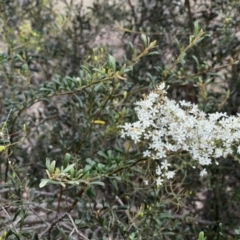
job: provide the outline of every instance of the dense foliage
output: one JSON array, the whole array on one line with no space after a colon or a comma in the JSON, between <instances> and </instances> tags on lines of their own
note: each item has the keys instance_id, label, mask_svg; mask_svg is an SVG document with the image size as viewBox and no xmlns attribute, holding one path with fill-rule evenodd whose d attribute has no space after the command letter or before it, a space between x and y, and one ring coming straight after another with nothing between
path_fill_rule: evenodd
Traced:
<instances>
[{"instance_id":1,"label":"dense foliage","mask_svg":"<svg viewBox=\"0 0 240 240\"><path fill-rule=\"evenodd\" d=\"M239 80L240 5L238 1L164 0L96 0L91 8L85 9L82 4L63 0L61 12L55 5L61 1L39 0L0 0L1 47L0 52L0 102L1 120L0 143L1 158L0 163L0 239L131 239L180 239L238 239L240 232L238 211L240 194L238 146L231 146L232 152L226 156L215 156L212 164L206 167L207 175L200 177L198 170L194 168L192 155L182 152L171 156L175 176L162 184L156 184L157 174L165 158L153 160L146 154L148 142L144 137L137 143L120 137L120 126L138 121L135 103L143 99L161 83L168 85L167 97L176 101L184 100L197 105L200 110L206 113L225 112L229 115L237 116L240 96Z\"/></svg>"}]
</instances>

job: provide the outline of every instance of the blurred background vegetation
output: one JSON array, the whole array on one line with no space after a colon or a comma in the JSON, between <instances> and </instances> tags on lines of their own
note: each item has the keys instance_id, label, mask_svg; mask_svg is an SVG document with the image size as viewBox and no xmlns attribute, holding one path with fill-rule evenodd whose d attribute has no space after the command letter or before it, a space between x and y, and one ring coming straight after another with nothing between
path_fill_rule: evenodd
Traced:
<instances>
[{"instance_id":1,"label":"blurred background vegetation","mask_svg":"<svg viewBox=\"0 0 240 240\"><path fill-rule=\"evenodd\" d=\"M239 113L240 97L240 63L238 63L240 47L240 1L164 0L96 0L86 9L83 4L72 1L24 0L0 0L0 22L1 26L0 53L0 88L1 146L7 147L1 152L0 169L0 234L2 239L151 239L200 239L199 232L203 230L208 239L239 239L240 231L239 219L240 215L240 184L239 155L230 156L226 159L218 159L219 164L209 166L207 178L201 179L197 170L192 168L190 156L178 156L174 159L174 164L178 171L174 181L161 188L157 188L154 183L155 165L153 161L142 158L141 154L146 148L147 143L136 146L131 142L121 139L118 133L120 125L136 120L133 104L153 89L159 83L166 81L169 86L169 97L178 100L183 99L198 104L200 109L208 113L222 111L234 116ZM38 188L42 178L46 178L46 158L56 161L56 166L65 168L74 163L73 175L75 180L65 188L60 184L47 185L43 188ZM153 54L142 54L150 45L144 43L143 33L156 43ZM191 41L197 35L200 28L206 33L205 38L197 44L188 48ZM50 174L54 181L58 173L53 170ZM69 176L65 176L66 171L62 180L69 182ZM61 1L61 11L56 7ZM149 185L144 184L149 179Z\"/></svg>"}]
</instances>

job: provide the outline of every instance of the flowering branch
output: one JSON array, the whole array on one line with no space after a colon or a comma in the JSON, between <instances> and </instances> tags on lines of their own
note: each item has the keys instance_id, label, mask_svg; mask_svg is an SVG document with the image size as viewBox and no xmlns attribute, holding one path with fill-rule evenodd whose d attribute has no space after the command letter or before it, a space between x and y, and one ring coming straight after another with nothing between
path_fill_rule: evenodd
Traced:
<instances>
[{"instance_id":1,"label":"flowering branch","mask_svg":"<svg viewBox=\"0 0 240 240\"><path fill-rule=\"evenodd\" d=\"M198 109L198 106L189 102L183 101L178 102L168 99L165 84L163 83L141 101L137 102L135 110L139 120L133 123L127 123L121 127L121 137L130 137L136 144L143 140L148 140L148 149L143 152L143 157L147 157L156 160L162 160L160 166L157 166L156 173L158 177L156 181L157 185L161 185L165 180L174 178L175 171L170 171L171 165L167 159L172 153L187 152L196 163L198 167L202 168L200 175L203 176L208 173L204 167L212 164L212 159L216 159L222 157L226 158L229 155L233 154L234 147L237 148L237 152L240 153L240 116L228 116L224 113L217 113L207 114Z\"/></svg>"}]
</instances>

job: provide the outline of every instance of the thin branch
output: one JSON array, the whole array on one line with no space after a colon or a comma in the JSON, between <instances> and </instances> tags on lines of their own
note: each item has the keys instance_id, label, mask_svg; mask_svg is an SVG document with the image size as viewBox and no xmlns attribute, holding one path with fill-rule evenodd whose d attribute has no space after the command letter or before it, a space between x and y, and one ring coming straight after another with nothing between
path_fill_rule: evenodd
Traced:
<instances>
[{"instance_id":1,"label":"thin branch","mask_svg":"<svg viewBox=\"0 0 240 240\"><path fill-rule=\"evenodd\" d=\"M58 200L57 212L58 214L60 209L60 205L62 198L63 188L60 184L60 192Z\"/></svg>"},{"instance_id":2,"label":"thin branch","mask_svg":"<svg viewBox=\"0 0 240 240\"><path fill-rule=\"evenodd\" d=\"M80 235L78 236L80 236L85 240L90 240L88 238L84 236L84 234L80 231L79 231L72 218L70 214L68 212L67 215L70 220L71 221L75 231Z\"/></svg>"},{"instance_id":3,"label":"thin branch","mask_svg":"<svg viewBox=\"0 0 240 240\"><path fill-rule=\"evenodd\" d=\"M2 209L7 216L9 220L11 223L10 223L13 229L17 232L17 231L13 223L12 223L10 215L8 213L4 207L2 205Z\"/></svg>"},{"instance_id":4,"label":"thin branch","mask_svg":"<svg viewBox=\"0 0 240 240\"><path fill-rule=\"evenodd\" d=\"M158 35L162 36L163 34L164 33L152 32L146 32L133 30L121 27L122 26L116 26L115 29L119 31L127 32L137 34L141 35L140 34L151 35L160 36Z\"/></svg>"},{"instance_id":5,"label":"thin branch","mask_svg":"<svg viewBox=\"0 0 240 240\"><path fill-rule=\"evenodd\" d=\"M219 221L211 221L195 218L193 217L189 217L185 215L181 215L175 214L174 213L173 218L176 219L182 220L188 223L196 223L208 225L213 225L217 223L219 223Z\"/></svg>"}]
</instances>

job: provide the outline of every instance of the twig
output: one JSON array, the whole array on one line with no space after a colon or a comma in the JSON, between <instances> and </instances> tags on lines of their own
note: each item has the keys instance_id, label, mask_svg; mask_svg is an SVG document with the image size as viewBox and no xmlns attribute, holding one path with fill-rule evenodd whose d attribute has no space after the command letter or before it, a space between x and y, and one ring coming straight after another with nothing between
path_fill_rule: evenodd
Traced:
<instances>
[{"instance_id":1,"label":"twig","mask_svg":"<svg viewBox=\"0 0 240 240\"><path fill-rule=\"evenodd\" d=\"M157 36L159 35L162 36L163 34L164 33L152 32L146 32L133 30L121 27L122 26L116 26L115 29L119 31L127 32L142 35L140 34L150 35L155 36L153 35Z\"/></svg>"},{"instance_id":2,"label":"twig","mask_svg":"<svg viewBox=\"0 0 240 240\"><path fill-rule=\"evenodd\" d=\"M62 198L63 188L64 187L60 186L60 192L58 200L57 213L59 213L61 200Z\"/></svg>"},{"instance_id":3,"label":"twig","mask_svg":"<svg viewBox=\"0 0 240 240\"><path fill-rule=\"evenodd\" d=\"M74 222L70 214L68 212L67 215L71 221L75 231L85 240L90 240L88 238L84 236L84 234L77 229L77 227Z\"/></svg>"},{"instance_id":4,"label":"twig","mask_svg":"<svg viewBox=\"0 0 240 240\"><path fill-rule=\"evenodd\" d=\"M137 227L133 220L131 216L130 217L129 209L128 209L126 210L125 211L125 212L131 224L130 225L129 229L131 229L131 226L134 226L137 230ZM116 199L121 206L125 205L124 204L121 199L117 196L116 195Z\"/></svg>"},{"instance_id":5,"label":"twig","mask_svg":"<svg viewBox=\"0 0 240 240\"><path fill-rule=\"evenodd\" d=\"M175 214L174 213L173 218L176 219L182 220L188 223L192 223L192 222L201 224L212 225L220 222L218 221L210 221L196 218L192 217L189 217L185 215L179 215Z\"/></svg>"},{"instance_id":6,"label":"twig","mask_svg":"<svg viewBox=\"0 0 240 240\"><path fill-rule=\"evenodd\" d=\"M47 239L50 240L51 240L51 239L50 235L53 228L57 223L58 222L63 219L66 215L66 213L62 214L59 218L58 216L57 219L51 223L51 224L40 236L40 238L48 232L48 235Z\"/></svg>"},{"instance_id":7,"label":"twig","mask_svg":"<svg viewBox=\"0 0 240 240\"><path fill-rule=\"evenodd\" d=\"M2 209L7 216L10 222L11 222L11 217L10 216L4 207L2 205ZM16 233L17 231L13 223L11 223L12 228L15 230Z\"/></svg>"},{"instance_id":8,"label":"twig","mask_svg":"<svg viewBox=\"0 0 240 240\"><path fill-rule=\"evenodd\" d=\"M70 213L77 204L78 201L77 196L74 201L67 211L67 212L63 214L59 217L53 222L51 224L40 236L40 237L44 235L44 234L48 232L48 236L47 239L50 240L51 240L51 236L50 235L52 230L56 224L64 218L67 214L68 213ZM80 198L84 192L84 189L80 189L82 190L79 193Z\"/></svg>"}]
</instances>

